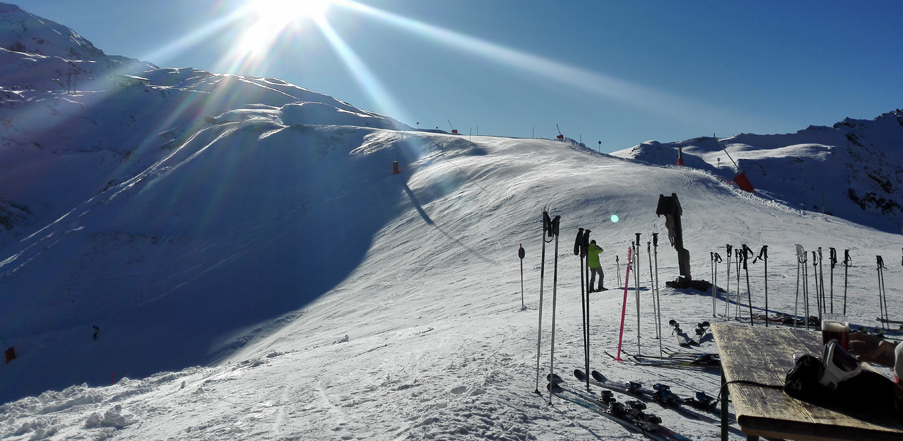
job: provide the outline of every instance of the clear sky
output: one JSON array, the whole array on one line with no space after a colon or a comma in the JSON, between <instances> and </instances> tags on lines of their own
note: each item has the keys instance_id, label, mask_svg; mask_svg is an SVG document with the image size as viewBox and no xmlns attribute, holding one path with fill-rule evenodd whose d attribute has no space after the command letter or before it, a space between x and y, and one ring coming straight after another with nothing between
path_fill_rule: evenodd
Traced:
<instances>
[{"instance_id":1,"label":"clear sky","mask_svg":"<svg viewBox=\"0 0 903 441\"><path fill-rule=\"evenodd\" d=\"M106 53L142 59L163 67L194 67L214 72L274 77L395 118L414 127L450 129L449 122L462 134L555 138L557 124L564 135L606 152L627 148L647 140L668 142L715 134L725 137L744 132L765 134L793 132L814 125L830 125L847 117L869 119L903 106L903 46L900 42L903 2L896 0L850 1L753 1L693 0L684 1L392 0L335 0L319 17L304 17L286 7L304 0L158 0L143 2L116 0L7 0L28 11L70 27Z\"/></svg>"}]
</instances>

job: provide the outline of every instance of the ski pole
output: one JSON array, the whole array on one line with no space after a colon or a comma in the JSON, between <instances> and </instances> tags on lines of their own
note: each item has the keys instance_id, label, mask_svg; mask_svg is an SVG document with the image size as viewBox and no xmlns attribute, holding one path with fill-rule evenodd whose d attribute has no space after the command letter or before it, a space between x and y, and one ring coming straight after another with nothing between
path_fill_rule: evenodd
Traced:
<instances>
[{"instance_id":1,"label":"ski pole","mask_svg":"<svg viewBox=\"0 0 903 441\"><path fill-rule=\"evenodd\" d=\"M824 309L824 313L827 313L828 311L827 299L825 295L825 287L823 273L824 275L823 266L823 260L822 247L818 247L819 265L819 276L820 292L822 299L822 305Z\"/></svg>"},{"instance_id":2,"label":"ski pole","mask_svg":"<svg viewBox=\"0 0 903 441\"><path fill-rule=\"evenodd\" d=\"M585 282L584 261L584 255L582 254L583 228L578 228L574 248L574 254L579 257L580 286L583 334L585 358L586 358L587 339L586 326L587 320L586 303L587 291ZM589 386L587 380L587 389Z\"/></svg>"},{"instance_id":3,"label":"ski pole","mask_svg":"<svg viewBox=\"0 0 903 441\"><path fill-rule=\"evenodd\" d=\"M715 277L714 252L710 252L710 276L714 281ZM712 288L712 297L713 313L713 317L715 317L715 311L716 307L715 302L715 288L713 283Z\"/></svg>"},{"instance_id":4,"label":"ski pole","mask_svg":"<svg viewBox=\"0 0 903 441\"><path fill-rule=\"evenodd\" d=\"M882 329L886 329L886 325L889 319L889 315L887 311L886 297L883 276L883 269L886 269L883 259L879 254L877 257L877 263L879 302L879 314L881 315Z\"/></svg>"},{"instance_id":5,"label":"ski pole","mask_svg":"<svg viewBox=\"0 0 903 441\"><path fill-rule=\"evenodd\" d=\"M768 325L768 316L769 312L768 307L768 280L767 257L767 245L763 245L763 247L760 254L763 258L764 270L764 284L765 292L764 290L765 300L766 328Z\"/></svg>"},{"instance_id":6,"label":"ski pole","mask_svg":"<svg viewBox=\"0 0 903 441\"><path fill-rule=\"evenodd\" d=\"M794 327L798 326L797 320L798 314L798 307L800 292L800 253L801 245L796 244L797 252L797 272L796 287L796 291L793 316L794 318Z\"/></svg>"},{"instance_id":7,"label":"ski pole","mask_svg":"<svg viewBox=\"0 0 903 441\"><path fill-rule=\"evenodd\" d=\"M837 253L835 247L829 247L830 255L830 270L831 268L830 277L830 312L833 313L833 279L834 269L837 263Z\"/></svg>"},{"instance_id":8,"label":"ski pole","mask_svg":"<svg viewBox=\"0 0 903 441\"><path fill-rule=\"evenodd\" d=\"M584 348L585 358L588 366L588 350L587 317L587 312L586 307L588 303L588 289L586 289L584 265L585 267L584 259L586 256L583 247L584 228L578 228L574 249L574 254L579 256L579 266L581 285L581 307L583 314L583 320L582 324L583 330ZM589 389L589 383L587 380L587 389Z\"/></svg>"},{"instance_id":9,"label":"ski pole","mask_svg":"<svg viewBox=\"0 0 903 441\"><path fill-rule=\"evenodd\" d=\"M845 255L843 263L844 265L844 293L843 310L843 314L846 315L847 297L848 268L852 262L849 252L849 249L845 249Z\"/></svg>"},{"instance_id":10,"label":"ski pole","mask_svg":"<svg viewBox=\"0 0 903 441\"><path fill-rule=\"evenodd\" d=\"M637 351L637 355L641 355L640 338L640 324L639 293L639 280L636 276L639 262L638 255L638 244L635 242L631 242L631 248L633 249L632 268L634 272L634 277L635 301L637 304Z\"/></svg>"},{"instance_id":11,"label":"ski pole","mask_svg":"<svg viewBox=\"0 0 903 441\"><path fill-rule=\"evenodd\" d=\"M658 330L659 325L657 315L658 306L656 302L654 286L654 278L652 262L652 258L651 241L647 241L647 254L649 265L650 270L649 274L650 280L650 290L653 307L653 313L654 323L656 327L656 338L661 338Z\"/></svg>"},{"instance_id":12,"label":"ski pole","mask_svg":"<svg viewBox=\"0 0 903 441\"><path fill-rule=\"evenodd\" d=\"M636 237L634 257L635 283L635 291L637 314L637 355L641 355L641 332L640 300L640 270L641 261L639 257L640 249L640 233L635 233Z\"/></svg>"},{"instance_id":13,"label":"ski pole","mask_svg":"<svg viewBox=\"0 0 903 441\"><path fill-rule=\"evenodd\" d=\"M626 269L625 279L623 300L622 305L622 312L620 328L619 333L618 348L615 360L619 362L622 361L620 355L622 346L623 332L626 312L626 308L627 294L629 283L629 277L630 267L632 255L632 248L628 248L628 261Z\"/></svg>"},{"instance_id":14,"label":"ski pole","mask_svg":"<svg viewBox=\"0 0 903 441\"><path fill-rule=\"evenodd\" d=\"M558 256L559 230L560 216L556 215L552 222L551 229L555 239L555 247L553 271L553 287L551 333L550 366L550 374L554 374L554 359L555 337L556 301L557 303L557 270ZM555 394L549 393L549 404L552 405L552 396Z\"/></svg>"},{"instance_id":15,"label":"ski pole","mask_svg":"<svg viewBox=\"0 0 903 441\"><path fill-rule=\"evenodd\" d=\"M818 321L821 322L821 313L822 311L821 296L817 294L819 293L818 286L818 251L812 251L812 277L815 281L815 306L818 307Z\"/></svg>"},{"instance_id":16,"label":"ski pole","mask_svg":"<svg viewBox=\"0 0 903 441\"><path fill-rule=\"evenodd\" d=\"M751 326L754 326L754 320L752 307L751 294L748 269L748 261L749 257L753 254L752 250L745 244L742 244L743 263L742 264L745 274L747 287L748 301L749 310L750 316L750 322Z\"/></svg>"},{"instance_id":17,"label":"ski pole","mask_svg":"<svg viewBox=\"0 0 903 441\"><path fill-rule=\"evenodd\" d=\"M804 251L802 256L803 282L803 288L804 304L805 316L804 318L806 329L809 330L810 322L809 318L810 316L809 306L808 287L808 254Z\"/></svg>"},{"instance_id":18,"label":"ski pole","mask_svg":"<svg viewBox=\"0 0 903 441\"><path fill-rule=\"evenodd\" d=\"M548 211L543 211L542 241L541 270L539 297L539 305L538 309L539 313L537 351L536 376L536 386L535 393L540 394L539 387L540 367L541 343L542 312L543 302L543 293L545 260L546 236L547 233L551 233L551 220L547 212Z\"/></svg>"},{"instance_id":19,"label":"ski pole","mask_svg":"<svg viewBox=\"0 0 903 441\"><path fill-rule=\"evenodd\" d=\"M656 311L658 311L658 305L655 304L655 281L654 274L652 274L652 241L646 241L646 254L649 258L649 281L650 291L652 295L652 309L653 321L655 324L655 338L662 338L658 331L658 322Z\"/></svg>"},{"instance_id":20,"label":"ski pole","mask_svg":"<svg viewBox=\"0 0 903 441\"><path fill-rule=\"evenodd\" d=\"M741 264L741 260L743 260L743 252L742 248L735 248L735 265L737 293L736 300L735 317L736 321L740 319L741 295L740 276Z\"/></svg>"},{"instance_id":21,"label":"ski pole","mask_svg":"<svg viewBox=\"0 0 903 441\"><path fill-rule=\"evenodd\" d=\"M616 274L618 283L617 286L619 286L621 285L620 272L619 262L619 258L616 254Z\"/></svg>"},{"instance_id":22,"label":"ski pole","mask_svg":"<svg viewBox=\"0 0 903 441\"><path fill-rule=\"evenodd\" d=\"M732 245L728 244L726 246L726 255L727 259L726 263L727 271L727 276L726 278L727 282L726 286L725 305L725 312L724 316L726 321L729 316L730 289L730 279L731 262L732 252Z\"/></svg>"},{"instance_id":23,"label":"ski pole","mask_svg":"<svg viewBox=\"0 0 903 441\"><path fill-rule=\"evenodd\" d=\"M586 317L585 332L586 336L585 355L585 366L587 371L589 371L590 357L590 300L589 291L590 289L589 282L588 253L590 229L585 229L581 245L581 258L588 263L584 265L583 270L584 275L587 282L586 293ZM587 380L587 390L589 390L589 384Z\"/></svg>"},{"instance_id":24,"label":"ski pole","mask_svg":"<svg viewBox=\"0 0 903 441\"><path fill-rule=\"evenodd\" d=\"M769 321L768 294L768 282L767 259L767 245L763 245L763 246L759 254L753 262L754 263L760 259L763 260L764 266L764 278L765 294L764 292L765 300L765 326L768 327L769 325Z\"/></svg>"},{"instance_id":25,"label":"ski pole","mask_svg":"<svg viewBox=\"0 0 903 441\"><path fill-rule=\"evenodd\" d=\"M653 239L653 251L655 263L655 278L654 285L655 301L657 304L657 317L659 341L660 353L661 357L663 353L661 333L662 322L661 317L661 307L658 274L657 246L658 242L658 232L652 233Z\"/></svg>"},{"instance_id":26,"label":"ski pole","mask_svg":"<svg viewBox=\"0 0 903 441\"><path fill-rule=\"evenodd\" d=\"M590 230L585 228L583 237L581 240L581 258L584 263L583 268L583 274L587 283L586 290L586 315L585 332L586 336L585 355L585 366L588 371L589 369L589 352L590 344L589 340L590 312L590 300L589 269L587 264L588 260L588 251ZM587 381L587 390L589 390L589 385Z\"/></svg>"},{"instance_id":27,"label":"ski pole","mask_svg":"<svg viewBox=\"0 0 903 441\"><path fill-rule=\"evenodd\" d=\"M518 255L520 259L520 273L521 283L522 305L522 310L526 309L524 301L524 288L523 265L523 260L525 256L525 251L521 243L519 246Z\"/></svg>"},{"instance_id":28,"label":"ski pole","mask_svg":"<svg viewBox=\"0 0 903 441\"><path fill-rule=\"evenodd\" d=\"M582 240L583 232L583 228L578 228L578 232L575 240L574 251L574 255L578 255L579 256L581 252ZM582 273L582 269L581 267L581 271Z\"/></svg>"},{"instance_id":29,"label":"ski pole","mask_svg":"<svg viewBox=\"0 0 903 441\"><path fill-rule=\"evenodd\" d=\"M715 310L715 296L716 298L718 288L717 283L718 263L722 263L722 259L719 253L715 252L714 255L715 262L714 260L713 293L713 318L716 317Z\"/></svg>"},{"instance_id":30,"label":"ski pole","mask_svg":"<svg viewBox=\"0 0 903 441\"><path fill-rule=\"evenodd\" d=\"M883 263L883 260L881 256L877 256L877 268L878 284L879 306L879 315L878 319L881 324L882 328L884 328L884 318L883 296L881 286L881 279Z\"/></svg>"}]
</instances>

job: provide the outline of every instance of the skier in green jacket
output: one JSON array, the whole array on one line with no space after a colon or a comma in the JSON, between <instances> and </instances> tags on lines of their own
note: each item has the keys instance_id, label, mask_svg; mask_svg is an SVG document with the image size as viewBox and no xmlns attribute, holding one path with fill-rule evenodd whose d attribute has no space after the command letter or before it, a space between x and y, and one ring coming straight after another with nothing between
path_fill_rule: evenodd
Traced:
<instances>
[{"instance_id":1,"label":"skier in green jacket","mask_svg":"<svg viewBox=\"0 0 903 441\"><path fill-rule=\"evenodd\" d=\"M607 290L604 286L604 274L600 263L599 256L603 251L603 249L597 245L595 240L592 240L587 251L587 266L589 267L591 274L589 285L589 292L600 291ZM599 276L599 288L594 290L593 286L595 283L595 279L597 272Z\"/></svg>"}]
</instances>

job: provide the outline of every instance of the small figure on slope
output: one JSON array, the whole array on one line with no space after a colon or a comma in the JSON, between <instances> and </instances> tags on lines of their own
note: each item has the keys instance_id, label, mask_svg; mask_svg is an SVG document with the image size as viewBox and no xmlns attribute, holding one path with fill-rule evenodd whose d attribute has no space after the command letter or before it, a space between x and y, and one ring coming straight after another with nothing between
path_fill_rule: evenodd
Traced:
<instances>
[{"instance_id":1,"label":"small figure on slope","mask_svg":"<svg viewBox=\"0 0 903 441\"><path fill-rule=\"evenodd\" d=\"M596 244L596 240L592 240L587 250L587 266L589 267L591 274L589 285L589 292L608 290L604 286L604 274L599 259L600 255L604 250ZM597 273L599 276L599 288L594 290L593 286L595 285L595 280Z\"/></svg>"}]
</instances>

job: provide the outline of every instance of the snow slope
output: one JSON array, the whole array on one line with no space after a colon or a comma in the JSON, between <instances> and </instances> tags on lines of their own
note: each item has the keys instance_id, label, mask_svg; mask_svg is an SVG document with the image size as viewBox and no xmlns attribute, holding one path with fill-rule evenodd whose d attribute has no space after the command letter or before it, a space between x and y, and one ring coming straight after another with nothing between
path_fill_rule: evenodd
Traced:
<instances>
[{"instance_id":1,"label":"snow slope","mask_svg":"<svg viewBox=\"0 0 903 441\"><path fill-rule=\"evenodd\" d=\"M782 203L789 195L743 193L712 170L659 165L600 154L569 142L447 135L412 131L393 120L274 79L226 76L187 69L158 69L140 73L144 81L71 94L57 90L4 87L0 111L0 202L6 221L0 231L0 334L19 356L0 370L0 437L7 439L475 439L522 440L643 438L583 409L536 395L538 321L542 319L539 365L544 374L550 367L552 297L556 298L555 371L565 374L583 362L578 258L571 253L577 227L589 228L602 247L607 286L614 289L634 233L663 235L658 252L663 320L676 319L688 327L713 317L710 294L666 288L664 282L677 277L676 253L668 247L663 219L654 214L659 195L678 193L683 209L684 239L696 278L708 278L711 252L724 252L724 244L769 245L769 304L771 311L794 313L797 268L794 245L852 250L848 312L854 325L874 326L877 307L875 255L886 257L889 311L901 311L900 235ZM684 397L698 390L717 393L719 372L667 370L615 362L602 353L616 350L622 288L591 295L592 365L614 380L670 383ZM624 343L635 352L638 337L645 353L680 349L666 328L656 340L651 305L648 256L644 248L640 257L641 290L629 289ZM719 433L718 425L649 406L670 427L694 439L712 439ZM540 318L541 212L562 215L560 243L547 242ZM761 311L764 299L761 265L750 266L753 308ZM525 247L523 309L517 249ZM698 351L716 351L709 335ZM839 308L840 268L834 294ZM395 160L404 172L390 174ZM744 438L734 427L731 439Z\"/></svg>"},{"instance_id":2,"label":"snow slope","mask_svg":"<svg viewBox=\"0 0 903 441\"><path fill-rule=\"evenodd\" d=\"M95 298L119 302L115 318L101 322L101 338L91 341L90 320L68 328L50 323L78 353L54 355L68 360L48 375L75 368L79 360L99 371L90 384L8 403L0 430L14 439L46 436L73 437L236 439L423 439L542 439L639 438L568 404L549 409L534 393L540 248L539 213L549 203L562 218L558 284L556 365L564 372L582 364L579 287L570 241L577 226L593 228L593 237L607 249L604 258L608 286L614 285L614 254L621 257L634 233L664 232L663 220L653 214L658 194L671 191L681 194L686 238L696 273L706 274L710 251L720 251L724 243L770 244L770 304L774 311L793 312L796 263L792 244L852 249L855 265L850 271L850 312L855 324L874 325L872 252L896 257L900 238L830 218L792 210L768 200L745 195L707 174L687 169L655 167L608 157L553 141L475 138L473 143L457 137L434 135L405 137L422 150L419 159L406 163L403 175L391 176L385 154L402 133L373 130L358 147L323 159L323 167L346 165L356 153L375 170L347 189L352 194L368 187L369 195L355 200L364 233L354 241L363 255L332 241L291 254L278 251L320 235L355 234L339 220L316 228L283 199L271 216L205 226L218 240L197 232L190 239L176 233L199 223L210 192L186 191L184 206L202 207L163 225L159 240L98 240L91 257L107 257L90 277ZM68 256L102 232L155 228L137 220L110 219L109 213L139 211L157 190L166 195L181 186L169 183L196 165L188 162L121 188L121 193L41 232L60 241L40 254L15 257L28 263L2 281L25 279L31 266L47 270L51 255ZM678 393L717 390L718 374L693 371L675 372L612 362L600 352L615 350L621 291L593 294L593 365L615 379L670 382ZM226 327L235 334L220 341L235 351L221 362L167 373L131 375L116 364L131 357L149 365L161 365L160 354L217 348L194 347L187 340L204 338L218 321L206 317L240 320L245 317L256 319ZM711 299L706 294L662 289L663 318L689 323L711 318ZM336 284L317 293L278 268L330 262L336 248L349 264ZM713 438L719 428L658 409L668 425L697 439ZM3 367L4 379L37 369L31 358L42 356L18 335L22 357ZM642 291L644 352L657 352L647 292ZM526 310L521 310L516 249L521 242L526 247ZM553 243L549 243L545 291L544 329L549 329ZM242 284L264 283L255 271L275 273L287 285L249 291ZM677 274L673 254L663 247L659 254L663 282ZM630 291L626 334L628 347L634 349L634 293ZM752 266L754 305L762 307L761 268ZM76 272L56 270L60 291L75 287ZM281 157L250 157L274 171L286 162ZM291 178L277 183L254 185L248 191L262 195L261 188L285 189ZM726 205L741 217L737 222L711 215ZM97 388L111 372L136 378ZM126 285L149 282L144 303ZM186 283L168 292L150 290L170 282L167 277ZM887 273L888 286L898 286L901 272L895 267ZM52 320L45 307L27 311L28 316ZM206 150L239 150L221 139ZM542 366L547 370L549 334L544 332ZM253 126L235 130L249 136L267 132ZM890 311L899 311L899 296L890 296ZM640 276L648 288L644 252ZM666 330L665 348L678 349ZM617 225L604 221L614 212L621 217ZM35 303L44 304L60 296L48 294ZM257 148L279 148L262 140ZM349 128L316 128L341 133ZM715 350L709 339L701 350ZM158 307L168 312L151 317Z\"/></svg>"}]
</instances>

